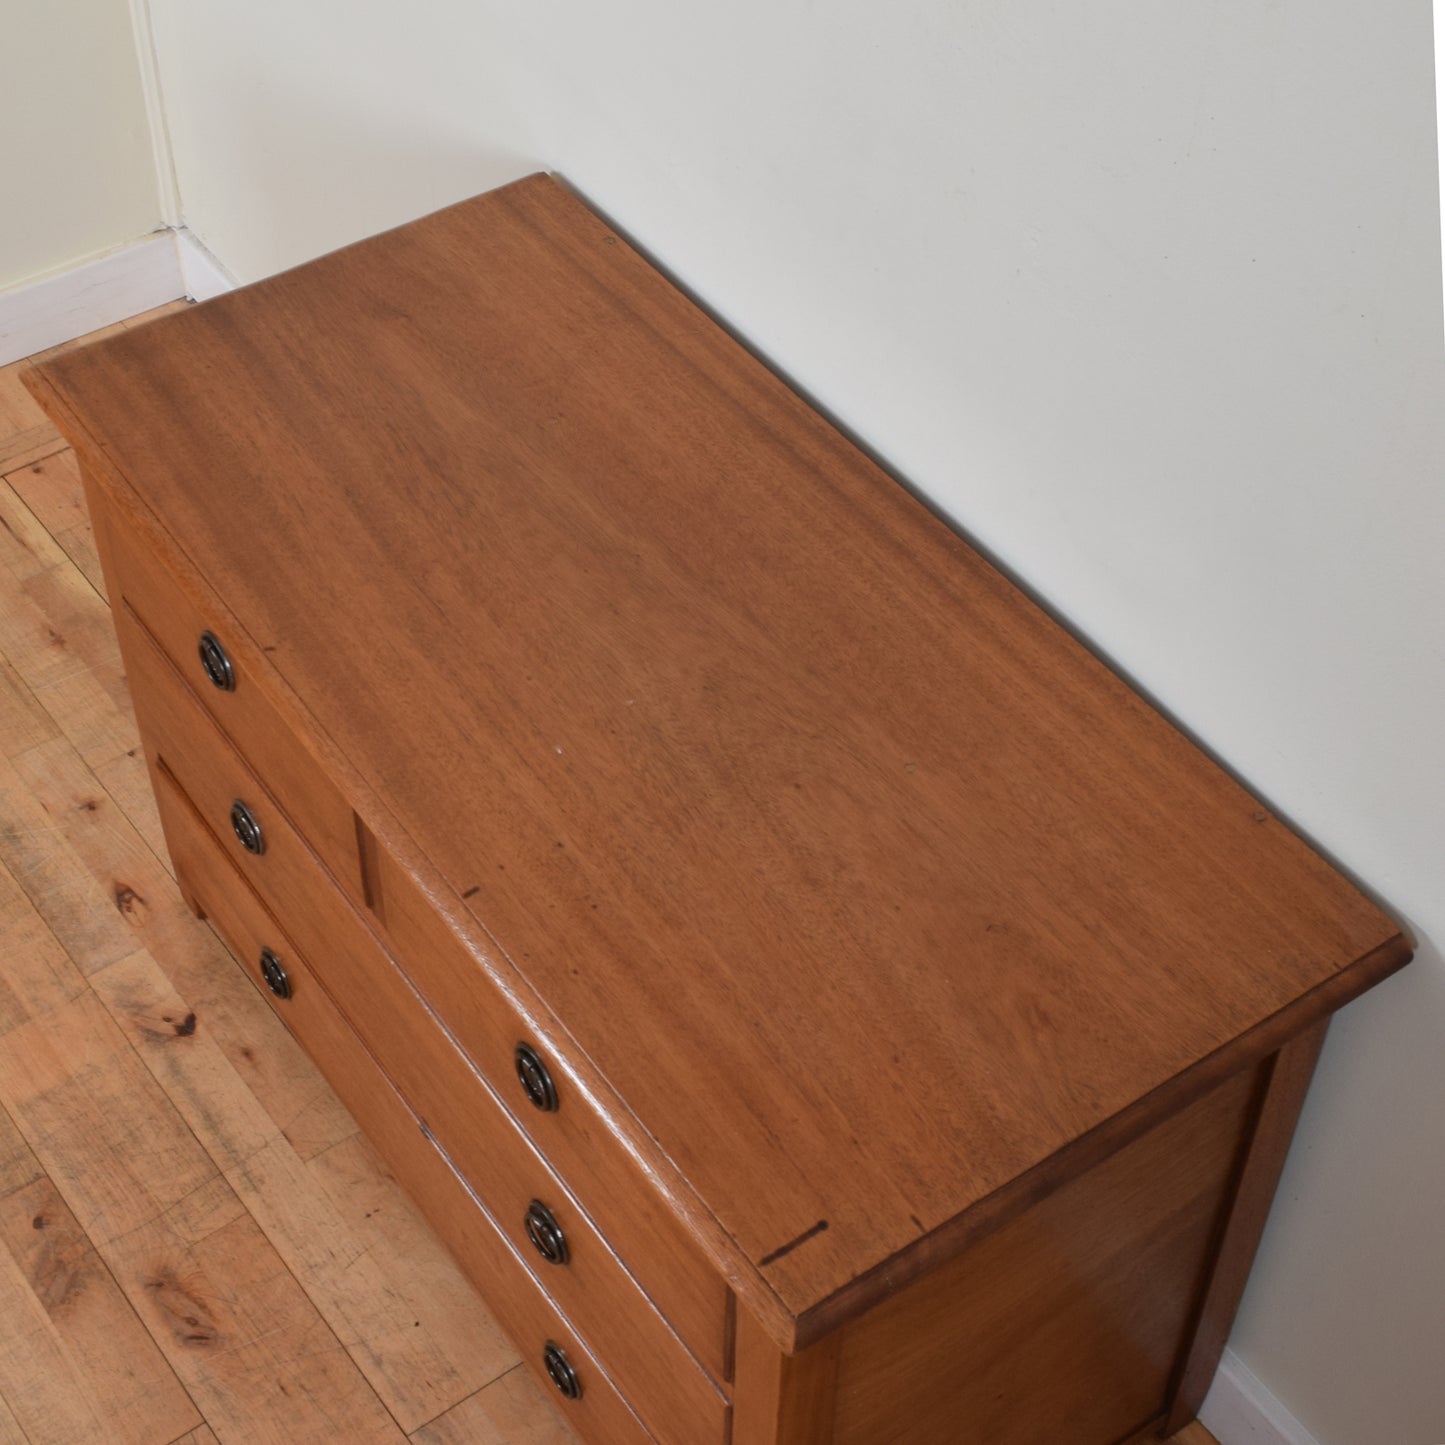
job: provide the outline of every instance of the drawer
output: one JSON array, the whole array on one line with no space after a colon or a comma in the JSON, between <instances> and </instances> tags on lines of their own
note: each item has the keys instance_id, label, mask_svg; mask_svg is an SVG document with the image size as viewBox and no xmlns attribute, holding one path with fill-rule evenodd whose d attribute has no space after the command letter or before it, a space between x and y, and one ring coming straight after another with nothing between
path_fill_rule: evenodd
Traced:
<instances>
[{"instance_id":1,"label":"drawer","mask_svg":"<svg viewBox=\"0 0 1445 1445\"><path fill-rule=\"evenodd\" d=\"M375 862L380 894L385 901L385 933L392 951L463 1051L475 1062L554 1167L584 1193L595 1221L653 1300L716 1379L731 1381L731 1293L722 1275L704 1259L699 1245L634 1157L622 1147L595 1108L584 1083L569 1074L564 1055L550 1047L536 1028L530 1027L423 894L414 878L383 851ZM532 1049L548 1073L555 1102L553 1109L535 1107L518 1074L518 1045Z\"/></svg>"},{"instance_id":2,"label":"drawer","mask_svg":"<svg viewBox=\"0 0 1445 1445\"><path fill-rule=\"evenodd\" d=\"M122 599L141 622L204 709L263 778L348 895L364 904L366 893L355 812L286 723L261 683L268 670L248 638L234 632L215 604L193 596L151 550L117 520L93 486L89 490L91 508L105 513L99 527L113 610L120 615ZM211 678L201 654L202 638L209 638L209 667L229 685L220 686Z\"/></svg>"},{"instance_id":3,"label":"drawer","mask_svg":"<svg viewBox=\"0 0 1445 1445\"><path fill-rule=\"evenodd\" d=\"M351 910L288 815L221 732L208 720L198 703L127 603L113 613L147 757L153 769L158 755L242 875L282 917L298 921L315 909L325 918L349 918ZM236 826L238 808L244 811L244 830L252 840L249 852Z\"/></svg>"},{"instance_id":4,"label":"drawer","mask_svg":"<svg viewBox=\"0 0 1445 1445\"><path fill-rule=\"evenodd\" d=\"M377 1150L485 1296L490 1310L552 1393L555 1402L580 1436L596 1445L644 1445L652 1439L583 1338L521 1264L513 1248L454 1169L428 1139L428 1131L351 1028L292 944L223 854L168 772L162 767L154 771L158 806L173 860L184 889L197 901L250 976L261 984L255 961L266 946L284 959L291 996L283 1000L262 990L364 1129ZM562 1350L580 1385L580 1397L570 1400L553 1391L543 1361L549 1344ZM711 1439L723 1441L722 1429Z\"/></svg>"},{"instance_id":5,"label":"drawer","mask_svg":"<svg viewBox=\"0 0 1445 1445\"><path fill-rule=\"evenodd\" d=\"M265 790L174 681L169 667L132 622L125 637L148 754L155 769L193 799L211 832L224 825L228 797L246 797L263 830L267 848L258 857L245 853L228 834L225 849L297 943L343 1013L523 1256L523 1260L580 1328L608 1341L608 1359L619 1381L645 1403L644 1415L665 1438L680 1445L706 1445L721 1438L728 1404L620 1262L574 1195L566 1189L468 1061L452 1046L439 1022L350 906L334 890L297 835L272 808ZM549 1263L538 1245L558 1242L566 1262Z\"/></svg>"}]
</instances>

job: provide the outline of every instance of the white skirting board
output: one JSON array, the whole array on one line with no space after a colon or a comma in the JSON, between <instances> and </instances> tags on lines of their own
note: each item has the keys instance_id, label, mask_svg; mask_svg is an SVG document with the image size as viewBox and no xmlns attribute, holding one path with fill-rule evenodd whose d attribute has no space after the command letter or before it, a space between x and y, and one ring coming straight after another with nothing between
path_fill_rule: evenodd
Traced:
<instances>
[{"instance_id":1,"label":"white skirting board","mask_svg":"<svg viewBox=\"0 0 1445 1445\"><path fill-rule=\"evenodd\" d=\"M1222 1445L1320 1445L1315 1438L1233 1352L1226 1349L1218 1372L1200 1413L1200 1420Z\"/></svg>"},{"instance_id":2,"label":"white skirting board","mask_svg":"<svg viewBox=\"0 0 1445 1445\"><path fill-rule=\"evenodd\" d=\"M163 230L43 279L0 293L0 366L115 323L184 295L174 232Z\"/></svg>"},{"instance_id":3,"label":"white skirting board","mask_svg":"<svg viewBox=\"0 0 1445 1445\"><path fill-rule=\"evenodd\" d=\"M182 297L204 300L233 288L235 281L186 229L165 229L44 278L0 293L0 366L11 363Z\"/></svg>"},{"instance_id":4,"label":"white skirting board","mask_svg":"<svg viewBox=\"0 0 1445 1445\"><path fill-rule=\"evenodd\" d=\"M235 288L238 283L205 246L184 226L175 231L184 295L195 301L204 301Z\"/></svg>"}]
</instances>

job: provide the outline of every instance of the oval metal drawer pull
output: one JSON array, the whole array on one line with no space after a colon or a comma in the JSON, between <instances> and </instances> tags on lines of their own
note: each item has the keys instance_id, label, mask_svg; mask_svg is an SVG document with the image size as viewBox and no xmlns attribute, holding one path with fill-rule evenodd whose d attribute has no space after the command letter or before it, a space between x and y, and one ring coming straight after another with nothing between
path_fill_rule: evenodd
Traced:
<instances>
[{"instance_id":1,"label":"oval metal drawer pull","mask_svg":"<svg viewBox=\"0 0 1445 1445\"><path fill-rule=\"evenodd\" d=\"M569 1261L570 1253L566 1237L555 1216L549 1208L539 1200L533 1199L530 1203L524 1219L525 1230L530 1241L539 1254L551 1264L566 1265Z\"/></svg>"},{"instance_id":2,"label":"oval metal drawer pull","mask_svg":"<svg viewBox=\"0 0 1445 1445\"><path fill-rule=\"evenodd\" d=\"M537 1050L525 1043L518 1043L514 1053L514 1060L518 1078L528 1098L534 1107L545 1112L556 1112L559 1106L558 1095L548 1068Z\"/></svg>"},{"instance_id":3,"label":"oval metal drawer pull","mask_svg":"<svg viewBox=\"0 0 1445 1445\"><path fill-rule=\"evenodd\" d=\"M582 1385L564 1350L554 1342L548 1340L543 1351L543 1361L547 1374L558 1391L566 1398L575 1400L582 1397Z\"/></svg>"},{"instance_id":4,"label":"oval metal drawer pull","mask_svg":"<svg viewBox=\"0 0 1445 1445\"><path fill-rule=\"evenodd\" d=\"M265 851L265 840L261 826L247 805L238 799L233 802L230 812L230 821L234 833L243 848L254 855L262 855Z\"/></svg>"},{"instance_id":5,"label":"oval metal drawer pull","mask_svg":"<svg viewBox=\"0 0 1445 1445\"><path fill-rule=\"evenodd\" d=\"M236 686L235 672L227 651L214 634L207 630L200 635L198 650L202 667L213 686L224 691L234 691Z\"/></svg>"},{"instance_id":6,"label":"oval metal drawer pull","mask_svg":"<svg viewBox=\"0 0 1445 1445\"><path fill-rule=\"evenodd\" d=\"M268 947L261 948L259 964L262 976L267 986L274 995L281 999L289 999L293 993L287 972L276 953Z\"/></svg>"}]
</instances>

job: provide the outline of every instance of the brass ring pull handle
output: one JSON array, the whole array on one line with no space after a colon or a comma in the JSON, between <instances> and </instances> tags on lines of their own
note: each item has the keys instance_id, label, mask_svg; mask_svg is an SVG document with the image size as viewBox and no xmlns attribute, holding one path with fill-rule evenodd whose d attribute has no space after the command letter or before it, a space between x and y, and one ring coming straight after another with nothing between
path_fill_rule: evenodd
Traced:
<instances>
[{"instance_id":1,"label":"brass ring pull handle","mask_svg":"<svg viewBox=\"0 0 1445 1445\"><path fill-rule=\"evenodd\" d=\"M246 804L238 799L233 802L230 812L230 820L233 832L243 848L248 852L258 856L264 853L266 846L263 831L259 822Z\"/></svg>"},{"instance_id":2,"label":"brass ring pull handle","mask_svg":"<svg viewBox=\"0 0 1445 1445\"><path fill-rule=\"evenodd\" d=\"M514 1052L514 1060L517 1076L529 1100L535 1108L545 1112L556 1112L559 1106L557 1090L547 1067L539 1052L527 1043L519 1043Z\"/></svg>"},{"instance_id":3,"label":"brass ring pull handle","mask_svg":"<svg viewBox=\"0 0 1445 1445\"><path fill-rule=\"evenodd\" d=\"M570 1257L569 1247L564 1233L552 1211L539 1200L533 1199L530 1203L524 1219L524 1226L529 1240L540 1255L551 1264L566 1265Z\"/></svg>"},{"instance_id":4,"label":"brass ring pull handle","mask_svg":"<svg viewBox=\"0 0 1445 1445\"><path fill-rule=\"evenodd\" d=\"M207 630L202 633L199 640L198 651L202 667L209 681L219 690L230 692L235 690L236 680L232 663L226 650L214 634Z\"/></svg>"},{"instance_id":5,"label":"brass ring pull handle","mask_svg":"<svg viewBox=\"0 0 1445 1445\"><path fill-rule=\"evenodd\" d=\"M264 981L271 992L280 999L289 999L293 993L288 975L277 954L268 947L262 947L260 954L259 966Z\"/></svg>"},{"instance_id":6,"label":"brass ring pull handle","mask_svg":"<svg viewBox=\"0 0 1445 1445\"><path fill-rule=\"evenodd\" d=\"M564 1350L553 1342L548 1340L544 1349L543 1361L547 1374L558 1391L566 1398L576 1400L582 1396L582 1385Z\"/></svg>"}]
</instances>

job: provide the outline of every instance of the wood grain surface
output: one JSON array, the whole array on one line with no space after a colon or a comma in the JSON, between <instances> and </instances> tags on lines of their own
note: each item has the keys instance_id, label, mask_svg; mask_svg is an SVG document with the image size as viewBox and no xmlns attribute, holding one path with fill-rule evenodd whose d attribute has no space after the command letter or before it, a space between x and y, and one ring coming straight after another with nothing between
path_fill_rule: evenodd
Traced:
<instances>
[{"instance_id":1,"label":"wood grain surface","mask_svg":"<svg viewBox=\"0 0 1445 1445\"><path fill-rule=\"evenodd\" d=\"M190 919L168 873L129 706L82 661L73 661L59 687L45 684L44 651L26 643L30 602L14 573L0 572L0 758L5 761L0 841L0 1035L84 997L91 986L68 941L103 988L132 1001L115 1016L131 1057L141 1042L155 1054L170 1045L141 1038L141 1023L174 1039L209 1040L231 1066L226 1102L209 1095L225 1130L214 1133L202 1112L192 1112L200 1145L233 1161L237 1119L259 1139L271 1136L243 1099L255 1099L321 1187L313 1207L329 1215L333 1248L397 1263L396 1274L364 1272L376 1320L389 1319L399 1282L410 1280L441 1311L413 1329L429 1341L390 1373L396 1395L454 1399L412 1438L427 1445L558 1445L574 1438L530 1373L515 1365L483 1388L436 1374L425 1350L470 1352L487 1316L453 1269L410 1219L409 1208L351 1118L208 929ZM129 1328L113 1305L120 1287L74 1213L90 1191L53 1178L11 1120L8 1096L0 1089L0 1218L15 1225L0 1232L0 1441L7 1445L105 1444L133 1437L152 1445L218 1445L210 1425L185 1426L183 1389L170 1365L156 1365L167 1314L133 1311ZM241 1381L217 1374L208 1386L227 1438L297 1440L300 1417L263 1373ZM59 486L37 489L13 471L0 486L5 522L0 541L20 536L45 568L74 568L76 560L20 498L22 490L58 521L68 509ZM0 457L15 433L43 433L76 502L80 489L73 456L24 396L13 367L0 369L0 397L14 404L0 416ZM155 1095L106 1088L114 1130L123 1137L146 1139ZM202 1096L182 1057L147 1073L164 1096L177 1087L191 1109ZM52 1031L57 1070L93 1069L84 1035ZM248 1288L226 1251L209 1256L209 1278L226 1297ZM81 1130L71 1165L80 1175L109 1169L107 1152ZM149 1193L160 1186L145 1176L171 1167L168 1153L141 1148L132 1163ZM324 1374L308 1379L309 1398L337 1420L346 1417ZM130 992L132 981L158 983L148 960L159 962L180 1002ZM349 1354L390 1353L397 1341L384 1333L345 1341ZM1177 1437L1179 1445L1215 1445L1203 1428L1192 1424ZM226 1076L212 1055L199 1076L212 1092ZM64 1243L45 1263L38 1253L53 1229ZM470 1301L468 1322L448 1302L457 1290ZM195 1368L209 1371L206 1351L196 1347ZM765 1358L776 1358L765 1336L755 1336ZM103 1320L106 1341L96 1348L96 1318ZM118 973L102 965L114 945ZM61 586L47 597L83 596ZM174 1034L193 1014L194 1033ZM24 1215L33 1198L50 1204ZM292 1189L308 1187L286 1170Z\"/></svg>"},{"instance_id":2,"label":"wood grain surface","mask_svg":"<svg viewBox=\"0 0 1445 1445\"><path fill-rule=\"evenodd\" d=\"M314 787L286 795L290 812L307 834L304 838L225 737L211 725L179 673L132 613L128 594L117 602L116 618L152 769L174 779L232 862L322 970L355 1026L490 1206L520 1189L539 1166L538 1144L550 1150L559 1140L552 1118L539 1118L519 1095L512 1050L528 1029L503 1000L471 987L461 1007L450 1008L459 979L446 977L459 960L436 937L436 915L418 912L409 874L386 883L387 917L431 1003L445 1018L480 1019L483 1028L467 1030L467 1042L492 1045L473 1054L490 1071L485 1081L441 1031L441 1024L344 899L311 850L315 799L329 800L330 791ZM568 1104L561 1120L567 1178L606 1225L609 1244L579 1219L578 1242L590 1237L596 1249L583 1250L572 1271L549 1282L564 1310L611 1339L613 1362L635 1361L651 1373L681 1335L695 1358L720 1378L725 1345L726 1287L697 1248L679 1237L679 1225L578 1097L563 1085ZM718 1399L689 1361L663 1374L687 1417L717 1413ZM257 857L241 850L227 822L232 799L244 798L263 827L267 849ZM634 1275L668 1317L633 1308ZM499 1212L520 1220L531 1196L526 1192ZM526 1125L512 1123L500 1097L520 1105ZM285 738L273 725L259 735L277 744ZM167 827L168 846L175 858L176 830ZM598 1319L598 1309L620 1311L615 1319ZM611 1273L620 1289L604 1283L599 1273ZM652 1340L635 1338L638 1327L653 1332ZM538 1131L537 1146L527 1141L527 1127Z\"/></svg>"},{"instance_id":3,"label":"wood grain surface","mask_svg":"<svg viewBox=\"0 0 1445 1445\"><path fill-rule=\"evenodd\" d=\"M363 1044L414 1113L425 1119L427 1136L445 1153L540 1286L587 1339L605 1341L607 1368L632 1401L646 1400L646 1419L659 1437L677 1445L711 1445L722 1438L728 1402L632 1280L577 1205L436 1030L419 1001L399 980L387 984L388 963L357 924L337 930L326 954L304 956L230 864L216 839L162 767L156 788L176 871L254 978L263 946L280 955L293 994L283 1001L267 996L350 1105L365 1129L373 1130L367 1100L380 1096L387 1117L397 1110L386 1088L348 1096L345 1085ZM291 1225L287 1237L321 1268L312 1297L341 1289L343 1310L376 1297L363 1272L352 1268L332 1279L329 1220L313 1207L307 1214L317 1239ZM539 1196L555 1209L568 1234L571 1259L561 1268L539 1262L521 1226L531 1199ZM286 1193L279 1186L254 1213L263 1218L285 1205ZM475 1337L457 1342L458 1358L480 1353ZM262 1175L274 1173L267 1155L256 1152ZM401 1313L425 1312L417 1302L401 1301ZM388 1352L389 1363L406 1371L406 1363ZM477 1286L489 1290L494 1276L484 1275ZM492 1356L506 1350L490 1340ZM491 1227L479 1217L472 1229ZM283 1168L291 1155L278 1151Z\"/></svg>"},{"instance_id":4,"label":"wood grain surface","mask_svg":"<svg viewBox=\"0 0 1445 1445\"><path fill-rule=\"evenodd\" d=\"M700 1232L745 1300L794 1342L798 1318L837 1298L843 1319L884 1295L880 1271L935 1258L972 1210L1143 1099L1169 1105L1270 1051L1259 1027L1297 1031L1409 959L1397 926L548 177L535 177L188 312L44 363L31 383L124 507L164 518L178 551L210 578L324 735L377 790L372 833L419 846L471 912L480 965L525 979L615 1091L615 1128L691 1185Z\"/></svg>"},{"instance_id":5,"label":"wood grain surface","mask_svg":"<svg viewBox=\"0 0 1445 1445\"><path fill-rule=\"evenodd\" d=\"M1179 1377L1165 1425L1176 1429L1196 1416L1210 1388L1241 1301L1293 1134L1328 1027L1327 1019L1292 1041L1263 1067L1257 1113L1231 1189L1231 1196L1216 1248L1216 1263L1198 1306L1189 1345L1183 1353Z\"/></svg>"},{"instance_id":6,"label":"wood grain surface","mask_svg":"<svg viewBox=\"0 0 1445 1445\"><path fill-rule=\"evenodd\" d=\"M105 643L109 623L75 457L26 397L14 367L0 369L0 458L16 457L15 435L43 439L0 483L0 1441L8 1445L215 1445L222 1440L395 1439L454 1419L476 1425L466 1439L484 1445L557 1445L572 1438L451 1260L415 1212L342 1105L205 925L190 918L170 877L118 658Z\"/></svg>"},{"instance_id":7,"label":"wood grain surface","mask_svg":"<svg viewBox=\"0 0 1445 1445\"><path fill-rule=\"evenodd\" d=\"M1256 1080L1250 1071L1231 1079L840 1333L835 1445L910 1445L914 1441L947 1441L967 1421L967 1445L1037 1445L1066 1423L1076 1441L1117 1441L1166 1410L1195 1293L1213 1252L1216 1228L1255 1108Z\"/></svg>"},{"instance_id":8,"label":"wood grain surface","mask_svg":"<svg viewBox=\"0 0 1445 1445\"><path fill-rule=\"evenodd\" d=\"M428 1126L412 1110L341 1015L337 1005L218 846L197 813L162 773L158 791L169 838L174 838L176 870L253 979L261 945L276 943L294 982L294 995L283 1001L267 995L276 1012L295 1033L358 1118L365 1119L369 1137L398 1178L404 1179L442 1238L475 1279L485 1282L491 1307L525 1352L525 1364L542 1379L542 1350L549 1340L561 1344L583 1381L582 1396L564 1405L586 1439L601 1445L641 1445L651 1438L572 1325L538 1286L521 1260L519 1249L439 1149ZM724 1403L714 1395L714 1409L684 1421L674 1437L682 1445L721 1441L725 1430ZM317 1247L327 1250L332 1232L323 1228Z\"/></svg>"}]
</instances>

